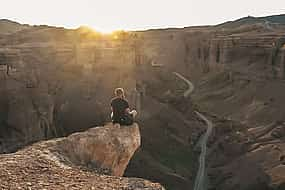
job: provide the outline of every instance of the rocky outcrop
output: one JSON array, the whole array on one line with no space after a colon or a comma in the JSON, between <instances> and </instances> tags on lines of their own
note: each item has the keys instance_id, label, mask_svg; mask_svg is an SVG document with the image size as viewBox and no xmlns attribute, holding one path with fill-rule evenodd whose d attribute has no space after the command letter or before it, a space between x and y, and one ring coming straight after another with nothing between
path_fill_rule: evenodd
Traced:
<instances>
[{"instance_id":1,"label":"rocky outcrop","mask_svg":"<svg viewBox=\"0 0 285 190\"><path fill-rule=\"evenodd\" d=\"M138 126L136 124L132 126L117 128L107 127L109 126L94 128L82 133L77 133L65 138L61 138L38 143L15 153L0 156L0 182L1 180L0 188L9 190L16 189L92 189L97 190L101 189L112 190L116 189L121 190L163 190L164 188L158 184L152 183L146 180L134 178L126 178L102 175L102 171L107 168L113 174L122 175L126 166L135 150L140 146L140 135ZM95 164L97 168L90 169L86 168L89 163Z\"/></svg>"},{"instance_id":2,"label":"rocky outcrop","mask_svg":"<svg viewBox=\"0 0 285 190\"><path fill-rule=\"evenodd\" d=\"M226 69L252 75L252 78L256 77L261 78L283 78L284 74L283 70L282 51L282 45L284 45L284 39L281 31L276 30L276 33L269 33L265 31L259 31L258 29L248 30L242 31L234 30L226 32L222 30L212 31L210 30L198 32L189 32L185 37L185 46L188 52L185 56L185 65L196 69L200 70L204 73L207 73L211 71L217 71L217 69Z\"/></svg>"},{"instance_id":3,"label":"rocky outcrop","mask_svg":"<svg viewBox=\"0 0 285 190\"><path fill-rule=\"evenodd\" d=\"M271 136L275 138L281 138L285 136L285 123L283 123L279 125L271 132Z\"/></svg>"},{"instance_id":4,"label":"rocky outcrop","mask_svg":"<svg viewBox=\"0 0 285 190\"><path fill-rule=\"evenodd\" d=\"M217 124L213 145L209 145L213 149L209 152L210 156L208 161L209 167L209 175L211 183L209 189L217 189L226 190L230 189L237 190L248 190L261 189L267 190L283 189L285 180L284 175L285 171L284 164L284 144L281 139L276 139L271 137L272 133L282 125L282 122L273 123L267 126L262 126L248 130L247 131L247 126L229 120L225 120Z\"/></svg>"},{"instance_id":5,"label":"rocky outcrop","mask_svg":"<svg viewBox=\"0 0 285 190\"><path fill-rule=\"evenodd\" d=\"M88 131L81 133L76 133L71 135L58 144L60 149L64 151L65 155L74 163L86 166L99 168L107 170L108 174L118 176L122 176L129 162L135 151L139 148L141 143L141 139L138 125L134 124L131 126L121 126L121 128L115 127L111 124L104 127L98 127L90 129Z\"/></svg>"},{"instance_id":6,"label":"rocky outcrop","mask_svg":"<svg viewBox=\"0 0 285 190\"><path fill-rule=\"evenodd\" d=\"M284 188L285 172L284 161L281 159L284 154L284 144L277 145L267 144L253 151L236 158L233 162L217 169L215 174L216 178L212 181L218 182L212 186L218 189L227 189L240 190L249 189L247 190L261 189L280 190Z\"/></svg>"}]
</instances>

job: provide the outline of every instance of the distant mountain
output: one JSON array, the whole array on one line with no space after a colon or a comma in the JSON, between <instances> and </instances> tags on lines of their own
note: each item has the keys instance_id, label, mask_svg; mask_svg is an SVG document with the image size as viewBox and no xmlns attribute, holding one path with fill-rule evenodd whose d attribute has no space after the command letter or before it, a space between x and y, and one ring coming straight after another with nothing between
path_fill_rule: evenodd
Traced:
<instances>
[{"instance_id":1,"label":"distant mountain","mask_svg":"<svg viewBox=\"0 0 285 190\"><path fill-rule=\"evenodd\" d=\"M285 24L285 14L280 14L282 15L276 15L264 17L260 17L260 19L263 19L273 23L280 24Z\"/></svg>"},{"instance_id":2,"label":"distant mountain","mask_svg":"<svg viewBox=\"0 0 285 190\"><path fill-rule=\"evenodd\" d=\"M4 19L0 19L0 34L9 34L25 29L31 27L28 25L24 25L10 20Z\"/></svg>"},{"instance_id":3,"label":"distant mountain","mask_svg":"<svg viewBox=\"0 0 285 190\"><path fill-rule=\"evenodd\" d=\"M277 15L261 17L254 17L250 16L242 18L239 19L234 21L230 21L217 25L217 27L234 28L239 27L244 25L259 24L276 24L285 25L285 14L280 14L282 15Z\"/></svg>"}]
</instances>

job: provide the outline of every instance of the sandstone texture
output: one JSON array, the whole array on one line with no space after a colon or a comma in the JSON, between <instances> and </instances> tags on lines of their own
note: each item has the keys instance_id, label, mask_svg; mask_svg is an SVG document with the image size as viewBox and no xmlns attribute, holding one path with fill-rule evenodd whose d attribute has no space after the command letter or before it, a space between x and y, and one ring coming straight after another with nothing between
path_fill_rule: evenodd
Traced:
<instances>
[{"instance_id":1,"label":"sandstone texture","mask_svg":"<svg viewBox=\"0 0 285 190\"><path fill-rule=\"evenodd\" d=\"M158 184L152 183L146 180L135 178L126 178L120 177L123 173L125 168L134 152L140 145L140 134L137 124L132 126L122 127L121 129L113 128L107 126L89 129L88 131L81 133L77 133L65 138L61 138L37 143L15 153L9 154L4 154L0 156L0 163L1 167L0 176L0 188L9 190L16 189L85 189L91 190L108 189L112 190L116 189L125 190L163 190L164 188ZM105 175L104 171L109 171L119 177ZM87 164L92 163L92 168Z\"/></svg>"},{"instance_id":2,"label":"sandstone texture","mask_svg":"<svg viewBox=\"0 0 285 190\"><path fill-rule=\"evenodd\" d=\"M66 155L73 163L77 163L81 165L89 165L101 168L107 170L110 175L117 176L123 176L125 170L135 151L139 148L141 144L141 140L139 128L137 124L130 126L121 126L121 128L114 127L112 124L106 125L108 126L92 128L85 132L77 133L73 134L68 137L63 141L59 145Z\"/></svg>"}]
</instances>

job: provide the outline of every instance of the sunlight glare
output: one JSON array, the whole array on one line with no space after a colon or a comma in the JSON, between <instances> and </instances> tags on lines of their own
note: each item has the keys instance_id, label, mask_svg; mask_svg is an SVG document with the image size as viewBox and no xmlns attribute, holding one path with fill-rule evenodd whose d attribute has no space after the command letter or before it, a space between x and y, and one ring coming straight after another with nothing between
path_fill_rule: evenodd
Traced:
<instances>
[{"instance_id":1,"label":"sunlight glare","mask_svg":"<svg viewBox=\"0 0 285 190\"><path fill-rule=\"evenodd\" d=\"M118 35L114 34L113 35L113 39L116 40L119 38Z\"/></svg>"},{"instance_id":2,"label":"sunlight glare","mask_svg":"<svg viewBox=\"0 0 285 190\"><path fill-rule=\"evenodd\" d=\"M110 35L114 33L114 32L119 30L119 29L111 27L92 27L95 28L94 30L99 32L103 34Z\"/></svg>"}]
</instances>

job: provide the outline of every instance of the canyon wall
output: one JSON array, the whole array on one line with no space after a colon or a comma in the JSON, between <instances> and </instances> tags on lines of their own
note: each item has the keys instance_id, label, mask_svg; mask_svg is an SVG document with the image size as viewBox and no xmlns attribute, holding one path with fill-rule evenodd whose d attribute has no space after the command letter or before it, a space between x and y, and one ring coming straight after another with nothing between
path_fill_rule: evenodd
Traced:
<instances>
[{"instance_id":1,"label":"canyon wall","mask_svg":"<svg viewBox=\"0 0 285 190\"><path fill-rule=\"evenodd\" d=\"M113 95L114 88L119 86L125 88L127 92L127 97L131 97L134 88L136 84L134 73L134 52L130 50L130 46L126 45L128 42L110 39L97 38L92 36L90 41L83 31L67 31L60 29L49 29L43 28L12 35L3 39L3 45L0 50L1 70L1 79L0 83L1 87L1 119L0 123L1 127L1 141L3 145L3 151L10 151L4 149L14 149L21 145L47 138L62 136L77 131L83 130L95 125L101 124L110 120L109 116L110 108L109 102ZM76 40L71 41L71 37L77 36ZM16 147L6 147L12 144Z\"/></svg>"},{"instance_id":2,"label":"canyon wall","mask_svg":"<svg viewBox=\"0 0 285 190\"><path fill-rule=\"evenodd\" d=\"M142 79L146 85L146 94L151 96L162 102L166 102L174 109L183 110L182 114L185 118L190 116L189 110L197 109L211 115L210 117L215 124L213 135L208 146L210 152L208 157L210 189L281 189L284 185L284 178L277 173L284 173L283 156L284 136L282 132L277 133L278 138L272 136L274 129L282 131L285 125L278 126L276 123L283 123L285 118L284 99L285 94L284 87L284 27L269 29L261 25L250 25L236 28L221 28L217 27L199 28L186 28L178 31L173 29L152 31L147 31L142 34L144 41L143 51L145 56L149 58L146 68L141 70L146 77ZM172 103L171 97L178 88L178 84L172 86L169 81L176 81L171 76L173 71L179 72L194 83L196 89L189 99L180 98L181 104ZM142 176L146 171L134 166L138 163L134 163L129 166L133 173ZM177 182L173 188L184 189L185 185L173 179L173 183ZM259 130L265 129L263 134L248 132L254 129ZM148 163L141 154L139 162ZM167 179L158 179L158 174L152 178L159 180L171 181ZM183 173L177 168L177 173L184 177ZM191 100L194 104L188 104L187 100ZM189 158L191 163L196 161ZM185 105L187 109L180 109ZM190 142L195 143L192 137ZM274 128L268 129L272 124ZM157 86L156 90L151 86ZM187 179L193 179L190 175ZM144 152L145 156L149 152ZM151 150L149 147L144 149ZM247 173L251 172L249 177ZM175 129L179 129L178 125ZM271 147L272 151L268 151Z\"/></svg>"}]
</instances>

